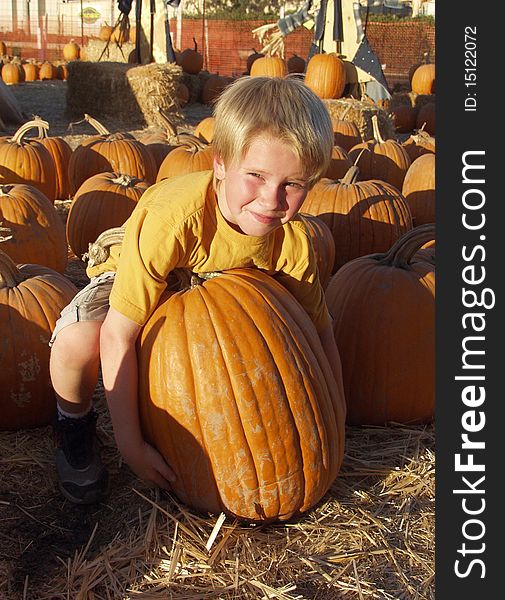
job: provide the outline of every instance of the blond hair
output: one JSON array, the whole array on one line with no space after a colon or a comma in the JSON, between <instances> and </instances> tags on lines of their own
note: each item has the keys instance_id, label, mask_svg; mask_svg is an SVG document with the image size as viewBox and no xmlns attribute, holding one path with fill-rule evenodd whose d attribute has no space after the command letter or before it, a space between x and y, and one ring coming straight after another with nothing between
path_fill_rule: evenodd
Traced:
<instances>
[{"instance_id":1,"label":"blond hair","mask_svg":"<svg viewBox=\"0 0 505 600\"><path fill-rule=\"evenodd\" d=\"M257 77L243 76L225 89L220 96L214 108L215 130L212 142L215 154L222 159L227 166L239 162L245 155L251 143L257 136L267 134L289 145L303 165L309 187L313 186L324 174L329 164L334 138L330 116L323 102L297 77L278 78L274 77Z\"/></svg>"}]
</instances>

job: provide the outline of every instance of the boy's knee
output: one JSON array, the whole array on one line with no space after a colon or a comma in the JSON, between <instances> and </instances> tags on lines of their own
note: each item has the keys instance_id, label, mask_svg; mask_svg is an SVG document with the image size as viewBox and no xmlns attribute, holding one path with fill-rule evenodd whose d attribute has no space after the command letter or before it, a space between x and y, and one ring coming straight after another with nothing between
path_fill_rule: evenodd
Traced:
<instances>
[{"instance_id":1,"label":"boy's knee","mask_svg":"<svg viewBox=\"0 0 505 600\"><path fill-rule=\"evenodd\" d=\"M97 359L99 357L100 339L100 330L102 323L95 321L87 321L70 324L59 331L52 344L51 351L52 358L60 357L67 363L75 361L79 362Z\"/></svg>"}]
</instances>

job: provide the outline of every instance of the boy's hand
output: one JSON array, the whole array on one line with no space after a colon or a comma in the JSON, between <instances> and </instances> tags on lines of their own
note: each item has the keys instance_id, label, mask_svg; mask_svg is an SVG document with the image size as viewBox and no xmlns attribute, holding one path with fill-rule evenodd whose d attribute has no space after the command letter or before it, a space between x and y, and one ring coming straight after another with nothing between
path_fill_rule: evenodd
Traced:
<instances>
[{"instance_id":1,"label":"boy's hand","mask_svg":"<svg viewBox=\"0 0 505 600\"><path fill-rule=\"evenodd\" d=\"M143 440L138 444L128 444L126 449L119 448L124 460L136 475L143 480L167 490L171 489L171 485L176 479L174 472L162 457L162 455L152 446Z\"/></svg>"}]
</instances>

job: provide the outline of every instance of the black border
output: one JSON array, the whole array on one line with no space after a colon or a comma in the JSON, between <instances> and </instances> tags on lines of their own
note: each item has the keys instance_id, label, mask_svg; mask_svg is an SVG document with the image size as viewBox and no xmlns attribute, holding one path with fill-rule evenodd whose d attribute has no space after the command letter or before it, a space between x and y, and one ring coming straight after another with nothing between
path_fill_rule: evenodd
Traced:
<instances>
[{"instance_id":1,"label":"black border","mask_svg":"<svg viewBox=\"0 0 505 600\"><path fill-rule=\"evenodd\" d=\"M436 107L437 119L436 145L437 247L437 310L436 315L437 363L436 455L436 600L456 599L461 600L494 598L502 594L501 576L505 569L501 566L503 525L501 518L505 485L502 481L501 458L503 454L501 439L505 437L501 420L501 405L505 396L499 377L500 369L505 372L505 354L501 340L505 331L499 281L503 266L502 240L505 230L501 220L505 214L503 192L499 191L498 180L505 168L498 145L504 145L505 123L501 117L504 85L502 39L505 35L505 8L502 2L457 1L439 0L436 6ZM462 373L462 338L473 333L463 330L462 314L476 309L464 308L462 300L462 269L469 264L462 258L462 246L473 247L480 242L485 248L485 260L479 251L472 263L487 270L484 286L494 291L496 302L492 309L483 309L486 325L480 347L486 351L480 358L485 364L485 402L476 410L485 413L485 427L470 437L485 442L485 450L474 450L475 462L485 466L485 480L478 487L484 494L455 494L453 490L465 489L462 476L475 483L478 474L456 472L454 455L461 452L463 427L462 416L469 408L462 403L462 382L453 379ZM485 227L478 232L466 230L462 224L463 195L468 186L462 183L462 156L466 151L485 151L479 160L485 164L485 183L477 185L485 195ZM465 86L465 27L476 27L477 79L475 86ZM465 519L481 519L486 532L480 540L465 540L462 530ZM481 515L466 515L462 507L462 498L467 497L467 507L475 509L486 505ZM477 111L465 111L465 98L476 93ZM474 523L466 531L476 536L481 526ZM475 554L458 554L464 542ZM454 562L459 559L459 571L466 577L457 577ZM473 558L483 562L471 564Z\"/></svg>"}]
</instances>

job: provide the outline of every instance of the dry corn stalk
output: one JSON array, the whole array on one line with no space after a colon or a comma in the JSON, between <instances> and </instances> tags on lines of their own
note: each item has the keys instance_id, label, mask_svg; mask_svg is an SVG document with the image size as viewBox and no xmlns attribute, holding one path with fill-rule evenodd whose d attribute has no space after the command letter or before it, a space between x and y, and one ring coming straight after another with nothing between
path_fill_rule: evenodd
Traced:
<instances>
[{"instance_id":1,"label":"dry corn stalk","mask_svg":"<svg viewBox=\"0 0 505 600\"><path fill-rule=\"evenodd\" d=\"M260 52L268 56L279 56L284 59L285 50L284 37L277 25L274 23L263 25L252 30L253 35L257 38L262 47Z\"/></svg>"}]
</instances>

